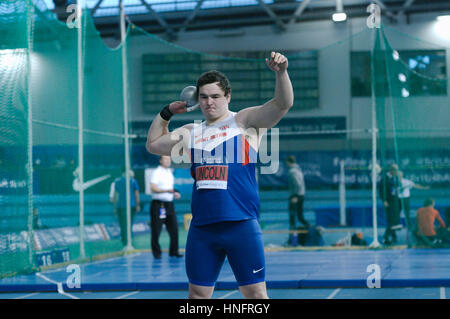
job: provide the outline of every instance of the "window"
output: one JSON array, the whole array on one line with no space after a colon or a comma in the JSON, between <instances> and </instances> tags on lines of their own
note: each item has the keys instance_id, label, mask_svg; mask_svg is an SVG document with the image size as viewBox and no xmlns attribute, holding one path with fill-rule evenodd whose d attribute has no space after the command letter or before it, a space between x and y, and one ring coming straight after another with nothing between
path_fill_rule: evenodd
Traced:
<instances>
[{"instance_id":1,"label":"window","mask_svg":"<svg viewBox=\"0 0 450 319\"><path fill-rule=\"evenodd\" d=\"M217 70L222 72L229 78L232 88L232 97L230 105L230 110L237 111L245 107L260 105L273 97L275 82L275 77L272 71L268 69L264 60L270 54L266 52L249 52L217 53L217 55L184 52L172 54L147 54L143 56L143 106L144 112L151 113L159 112L163 105L179 99L179 95L182 89L189 85L195 85L198 77L204 72L211 70ZM294 104L297 109L310 109L318 107L318 62L317 52L284 52L289 58L289 72L294 88Z\"/></svg>"},{"instance_id":2,"label":"window","mask_svg":"<svg viewBox=\"0 0 450 319\"><path fill-rule=\"evenodd\" d=\"M377 73L376 76L376 88L381 96L388 96L390 91L393 96L401 95L406 90L409 96L430 96L447 95L446 70L446 61L445 50L405 50L389 54L388 51L375 51L374 56ZM351 52L351 89L353 97L366 97L371 96L371 85L372 81L371 68L371 56L370 52Z\"/></svg>"}]
</instances>

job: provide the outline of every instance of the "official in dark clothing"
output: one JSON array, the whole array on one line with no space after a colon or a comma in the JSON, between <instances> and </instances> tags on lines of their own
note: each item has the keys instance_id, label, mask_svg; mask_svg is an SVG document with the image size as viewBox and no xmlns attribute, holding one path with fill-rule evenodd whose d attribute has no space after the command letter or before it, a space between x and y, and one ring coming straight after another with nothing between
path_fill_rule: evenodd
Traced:
<instances>
[{"instance_id":1,"label":"official in dark clothing","mask_svg":"<svg viewBox=\"0 0 450 319\"><path fill-rule=\"evenodd\" d=\"M290 194L289 201L289 221L291 229L295 228L296 220L295 222L296 217L304 226L309 227L309 224L306 220L303 215L303 206L305 191L305 187L304 176L302 171L300 167L296 162L295 157L291 155L286 159L286 163L289 168L288 174L289 194Z\"/></svg>"},{"instance_id":2,"label":"official in dark clothing","mask_svg":"<svg viewBox=\"0 0 450 319\"><path fill-rule=\"evenodd\" d=\"M380 198L382 199L385 210L386 220L387 221L386 230L384 236L384 243L387 245L395 244L397 240L396 230L402 228L402 225L400 223L400 218L401 204L398 192L400 185L398 175L398 166L395 164L393 164L388 167L387 171L383 173L381 181L379 187Z\"/></svg>"},{"instance_id":3,"label":"official in dark clothing","mask_svg":"<svg viewBox=\"0 0 450 319\"><path fill-rule=\"evenodd\" d=\"M305 191L305 187L304 176L302 171L300 167L296 162L295 156L287 156L286 163L289 169L288 174L289 198L289 230L297 230L296 225L296 218L301 223L302 223L305 228L309 228L309 224L304 217L303 210L304 199ZM288 241L289 245L296 245L296 235L290 234Z\"/></svg>"}]
</instances>

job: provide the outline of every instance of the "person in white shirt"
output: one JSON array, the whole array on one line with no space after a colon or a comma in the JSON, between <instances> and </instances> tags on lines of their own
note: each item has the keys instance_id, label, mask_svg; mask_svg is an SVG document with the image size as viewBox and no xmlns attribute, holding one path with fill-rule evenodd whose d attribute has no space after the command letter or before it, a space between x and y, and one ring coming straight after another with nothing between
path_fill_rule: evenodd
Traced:
<instances>
[{"instance_id":1,"label":"person in white shirt","mask_svg":"<svg viewBox=\"0 0 450 319\"><path fill-rule=\"evenodd\" d=\"M170 168L171 164L171 156L160 156L160 164L152 174L150 180L152 199L150 207L151 229L151 244L153 256L157 259L161 258L161 248L159 242L159 237L162 229L162 225L165 224L170 237L169 255L173 257L180 257L184 256L179 253L178 240L178 224L177 217L175 212L173 200L181 197L180 193L174 189L174 177Z\"/></svg>"},{"instance_id":2,"label":"person in white shirt","mask_svg":"<svg viewBox=\"0 0 450 319\"><path fill-rule=\"evenodd\" d=\"M401 204L401 207L404 213L408 229L412 229L412 225L410 219L410 191L412 188L421 189L428 189L431 187L427 186L423 186L403 177L403 172L399 170L398 175L400 182L398 196L400 200Z\"/></svg>"}]
</instances>

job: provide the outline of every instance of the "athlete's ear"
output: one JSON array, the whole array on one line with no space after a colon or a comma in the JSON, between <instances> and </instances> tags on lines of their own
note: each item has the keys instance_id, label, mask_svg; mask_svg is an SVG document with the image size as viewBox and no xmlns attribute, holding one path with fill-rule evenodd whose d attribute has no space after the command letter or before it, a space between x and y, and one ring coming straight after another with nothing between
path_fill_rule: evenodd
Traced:
<instances>
[{"instance_id":1,"label":"athlete's ear","mask_svg":"<svg viewBox=\"0 0 450 319\"><path fill-rule=\"evenodd\" d=\"M225 96L227 100L227 103L230 103L231 99L231 91Z\"/></svg>"}]
</instances>

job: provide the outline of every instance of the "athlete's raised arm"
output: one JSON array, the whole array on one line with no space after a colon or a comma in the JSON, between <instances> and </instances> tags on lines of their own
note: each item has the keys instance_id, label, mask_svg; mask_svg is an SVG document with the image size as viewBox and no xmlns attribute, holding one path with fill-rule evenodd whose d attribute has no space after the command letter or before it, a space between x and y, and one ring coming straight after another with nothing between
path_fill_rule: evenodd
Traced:
<instances>
[{"instance_id":1,"label":"athlete's raised arm","mask_svg":"<svg viewBox=\"0 0 450 319\"><path fill-rule=\"evenodd\" d=\"M292 84L287 71L288 65L288 59L283 55L277 52L271 52L270 60L266 58L266 65L275 73L276 79L275 89L273 98L262 105L246 108L238 112L236 119L246 128L265 128L269 129L276 125L292 106L294 98Z\"/></svg>"}]
</instances>

